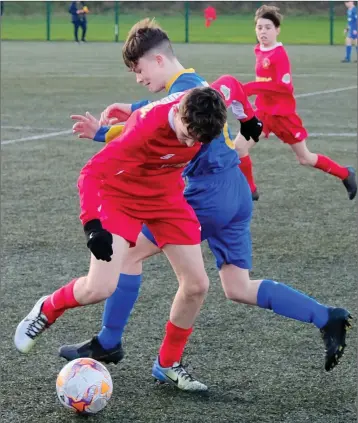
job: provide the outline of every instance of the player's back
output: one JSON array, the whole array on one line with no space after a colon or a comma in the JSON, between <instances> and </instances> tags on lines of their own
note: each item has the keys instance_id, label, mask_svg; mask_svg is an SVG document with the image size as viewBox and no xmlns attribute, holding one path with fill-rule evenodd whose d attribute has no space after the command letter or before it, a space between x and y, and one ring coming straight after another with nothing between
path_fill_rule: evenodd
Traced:
<instances>
[{"instance_id":1,"label":"player's back","mask_svg":"<svg viewBox=\"0 0 358 423\"><path fill-rule=\"evenodd\" d=\"M237 166L240 163L238 155L234 149L234 145L228 125L225 124L224 130L220 136L207 145L202 145L199 151L186 167L182 175L189 178L193 177L220 173L226 170ZM200 86L207 86L209 85L201 76L196 73L194 69L186 69L176 75L166 88L170 94Z\"/></svg>"},{"instance_id":2,"label":"player's back","mask_svg":"<svg viewBox=\"0 0 358 423\"><path fill-rule=\"evenodd\" d=\"M117 145L121 151L116 172L109 176L104 182L103 187L104 191L113 191L112 195L117 195L123 198L130 198L134 196L143 198L175 196L183 190L183 183L181 175L183 169L198 151L200 147L199 143L189 147L179 142L174 131L172 107L179 101L180 96L169 96L157 102L153 102L132 113L120 138L109 143L106 147L115 151Z\"/></svg>"},{"instance_id":3,"label":"player's back","mask_svg":"<svg viewBox=\"0 0 358 423\"><path fill-rule=\"evenodd\" d=\"M347 10L347 17L348 25L354 29L358 29L353 27L357 25L357 10L356 6L355 6L350 9Z\"/></svg>"}]
</instances>

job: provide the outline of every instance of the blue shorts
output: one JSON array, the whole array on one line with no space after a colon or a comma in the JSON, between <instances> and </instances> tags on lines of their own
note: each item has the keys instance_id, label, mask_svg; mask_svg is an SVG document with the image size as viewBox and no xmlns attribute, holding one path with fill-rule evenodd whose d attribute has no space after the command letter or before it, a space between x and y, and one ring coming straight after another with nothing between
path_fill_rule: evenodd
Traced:
<instances>
[{"instance_id":1,"label":"blue shorts","mask_svg":"<svg viewBox=\"0 0 358 423\"><path fill-rule=\"evenodd\" d=\"M355 34L353 34L354 28L349 28L347 35L347 37L353 40L356 40L357 38L357 33Z\"/></svg>"},{"instance_id":2,"label":"blue shorts","mask_svg":"<svg viewBox=\"0 0 358 423\"><path fill-rule=\"evenodd\" d=\"M210 248L215 257L218 270L225 264L233 264L244 269L251 269L252 263L252 248L250 226L252 214L252 196L249 186L245 177L237 166L221 173L189 178L189 182L184 192L186 200L193 208L201 225L202 241L207 240ZM156 244L155 239L147 227L143 225L142 232L149 240Z\"/></svg>"}]
</instances>

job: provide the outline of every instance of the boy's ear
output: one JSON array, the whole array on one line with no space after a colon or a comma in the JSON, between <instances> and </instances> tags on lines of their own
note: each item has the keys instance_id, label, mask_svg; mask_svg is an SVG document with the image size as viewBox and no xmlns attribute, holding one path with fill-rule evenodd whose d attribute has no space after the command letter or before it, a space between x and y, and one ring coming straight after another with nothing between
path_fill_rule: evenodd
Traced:
<instances>
[{"instance_id":1,"label":"boy's ear","mask_svg":"<svg viewBox=\"0 0 358 423\"><path fill-rule=\"evenodd\" d=\"M174 108L174 114L177 115L180 113L180 105L179 103L175 105Z\"/></svg>"},{"instance_id":2,"label":"boy's ear","mask_svg":"<svg viewBox=\"0 0 358 423\"><path fill-rule=\"evenodd\" d=\"M162 67L164 64L164 59L162 55L158 54L155 57L157 64Z\"/></svg>"}]
</instances>

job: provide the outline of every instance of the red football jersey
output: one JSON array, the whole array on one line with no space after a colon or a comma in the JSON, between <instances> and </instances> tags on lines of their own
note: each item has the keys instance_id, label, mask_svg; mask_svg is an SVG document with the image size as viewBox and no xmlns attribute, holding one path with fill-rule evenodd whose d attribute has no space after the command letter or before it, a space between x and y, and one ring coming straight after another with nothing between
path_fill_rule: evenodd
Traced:
<instances>
[{"instance_id":1,"label":"red football jersey","mask_svg":"<svg viewBox=\"0 0 358 423\"><path fill-rule=\"evenodd\" d=\"M197 143L191 147L180 144L171 125L172 119L172 107L179 102L184 93L175 93L161 100L149 104L134 112L128 120L120 137L110 142L85 165L81 171L78 181L81 211L80 218L83 224L93 219L98 219L100 214L101 196L111 197L114 201L118 201L119 206L130 213L130 210L136 211L136 215L144 208L157 208L164 202L174 203L178 196L183 196L184 183L181 176L183 169L200 149L202 143ZM253 117L254 113L243 89L242 84L233 77L227 75L220 78L211 85L221 93L227 106L232 106L234 113L238 119L244 121Z\"/></svg>"},{"instance_id":2,"label":"red football jersey","mask_svg":"<svg viewBox=\"0 0 358 423\"><path fill-rule=\"evenodd\" d=\"M279 115L284 116L296 113L296 102L293 94L294 90L292 82L292 78L290 62L286 51L280 42L273 47L269 48L262 48L259 44L255 47L256 63L255 72L256 70L256 82L250 82L244 85L245 91L248 96L253 95L257 95L255 103L258 110L273 115Z\"/></svg>"}]
</instances>

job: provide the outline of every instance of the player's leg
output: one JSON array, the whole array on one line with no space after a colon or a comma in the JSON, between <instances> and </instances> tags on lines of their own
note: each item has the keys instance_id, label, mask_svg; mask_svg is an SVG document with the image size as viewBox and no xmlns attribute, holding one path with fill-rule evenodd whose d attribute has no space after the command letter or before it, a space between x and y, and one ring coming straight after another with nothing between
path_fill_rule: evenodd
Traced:
<instances>
[{"instance_id":1,"label":"player's leg","mask_svg":"<svg viewBox=\"0 0 358 423\"><path fill-rule=\"evenodd\" d=\"M85 40L87 29L87 23L86 21L82 21L81 24L82 33L81 40L82 42L86 42L86 38Z\"/></svg>"},{"instance_id":2,"label":"player's leg","mask_svg":"<svg viewBox=\"0 0 358 423\"><path fill-rule=\"evenodd\" d=\"M152 371L153 377L160 382L168 382L173 384L180 389L188 391L203 391L207 390L207 386L196 380L190 375L186 371L180 363L183 352L192 330L196 318L203 303L208 290L209 282L205 270L200 245L168 245L163 246L163 250L169 260L178 279L179 287L174 299L171 309L169 320L166 325L165 335L159 351L158 357L153 366Z\"/></svg>"},{"instance_id":3,"label":"player's leg","mask_svg":"<svg viewBox=\"0 0 358 423\"><path fill-rule=\"evenodd\" d=\"M102 318L102 328L98 335L86 341L75 344L63 345L59 350L59 355L69 361L81 357L91 357L99 361L116 364L123 359L124 353L122 346L122 336L139 294L142 277L142 262L147 258L162 251L156 245L154 240L150 241L151 236L149 230L144 226L143 231L146 235L140 234L137 240L136 246L128 251L122 266L122 272L119 278L117 287L113 294L105 301L104 310Z\"/></svg>"},{"instance_id":4,"label":"player's leg","mask_svg":"<svg viewBox=\"0 0 358 423\"><path fill-rule=\"evenodd\" d=\"M352 44L352 40L350 37L346 37L345 44L345 57L342 61L342 63L350 63L351 61Z\"/></svg>"},{"instance_id":5,"label":"player's leg","mask_svg":"<svg viewBox=\"0 0 358 423\"><path fill-rule=\"evenodd\" d=\"M251 139L248 142L239 132L234 140L235 147L240 159L239 167L245 176L249 184L252 195L252 200L256 202L259 198L259 193L255 181L253 171L253 166L251 158L249 154L250 149L257 143ZM261 134L260 139L267 137L271 131L270 124L270 117L267 115L259 111L256 111L256 115L261 121L263 125L262 136Z\"/></svg>"},{"instance_id":6,"label":"player's leg","mask_svg":"<svg viewBox=\"0 0 358 423\"><path fill-rule=\"evenodd\" d=\"M102 328L98 336L98 340L104 349L110 349L115 347L121 343L123 333L134 305L138 297L142 279L142 265L144 260L161 252L157 245L149 239L142 232L139 236L135 247L130 249L127 254L122 267L122 271L115 291L110 298L106 299L102 322ZM150 235L148 228L144 227L144 231Z\"/></svg>"},{"instance_id":7,"label":"player's leg","mask_svg":"<svg viewBox=\"0 0 358 423\"><path fill-rule=\"evenodd\" d=\"M221 268L219 272L225 294L228 299L240 303L255 305L270 310L279 315L294 319L303 322L314 324L321 332L325 346L325 369L328 371L334 368L338 363L344 352L345 347L346 331L349 326L351 317L348 311L342 308L329 307L316 301L314 298L310 297L303 293L292 288L286 284L268 279L262 280L250 280L248 269L244 269L232 264L224 264Z\"/></svg>"},{"instance_id":8,"label":"player's leg","mask_svg":"<svg viewBox=\"0 0 358 423\"><path fill-rule=\"evenodd\" d=\"M152 369L152 374L157 381L172 383L180 389L190 391L206 390L208 388L188 374L180 363L184 348L192 331L193 324L199 312L208 290L209 282L204 267L200 244L201 240L200 224L193 210L184 199L180 198L177 202L172 204L169 210L162 211L163 216L157 215L158 220L148 222L148 226L156 240L158 245L167 256L177 276L179 287L172 306L169 320L166 325L166 332L156 360Z\"/></svg>"},{"instance_id":9,"label":"player's leg","mask_svg":"<svg viewBox=\"0 0 358 423\"><path fill-rule=\"evenodd\" d=\"M98 260L91 254L89 273L85 276L74 279L64 286L57 290L49 296L43 297L37 302L29 314L19 324L16 331L14 339L15 345L20 352L27 353L33 347L39 336L42 332L56 321L67 309L78 307L99 302L110 296L116 288L123 260L129 246L128 242L123 238L117 235L113 235L113 242L112 246L113 250L112 260L109 262Z\"/></svg>"},{"instance_id":10,"label":"player's leg","mask_svg":"<svg viewBox=\"0 0 358 423\"><path fill-rule=\"evenodd\" d=\"M79 26L80 25L79 22L75 22L73 23L74 27L74 38L76 42L79 42L78 36Z\"/></svg>"},{"instance_id":11,"label":"player's leg","mask_svg":"<svg viewBox=\"0 0 358 423\"><path fill-rule=\"evenodd\" d=\"M253 168L251 157L249 153L250 149L256 144L251 138L248 142L239 132L235 139L235 148L239 156L240 160L239 167L245 176L249 184L252 195L252 199L256 202L259 198L259 196L257 188L254 177Z\"/></svg>"},{"instance_id":12,"label":"player's leg","mask_svg":"<svg viewBox=\"0 0 358 423\"><path fill-rule=\"evenodd\" d=\"M326 173L333 175L341 180L348 193L349 199L353 200L357 192L357 186L355 169L352 167L345 167L339 164L328 157L320 154L312 153L308 148L305 140L294 143L290 143L291 148L295 154L297 159L301 165L310 166L321 170Z\"/></svg>"},{"instance_id":13,"label":"player's leg","mask_svg":"<svg viewBox=\"0 0 358 423\"><path fill-rule=\"evenodd\" d=\"M252 249L250 227L252 212L252 203L250 206L250 195L247 184L243 184L239 174L238 177L229 179L240 189L230 189L230 182L227 183L226 191L234 204L238 204L237 213L227 226L220 228L215 235L208 238L209 246L215 257L223 287L226 297L234 301L258 306L272 310L278 314L298 320L315 324L323 333L327 349L326 366L328 370L335 365L340 356L343 352L345 344L345 335L349 314L345 309L333 309L319 303L312 298L281 283L271 280L250 280L249 270L252 266Z\"/></svg>"}]
</instances>

